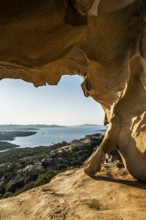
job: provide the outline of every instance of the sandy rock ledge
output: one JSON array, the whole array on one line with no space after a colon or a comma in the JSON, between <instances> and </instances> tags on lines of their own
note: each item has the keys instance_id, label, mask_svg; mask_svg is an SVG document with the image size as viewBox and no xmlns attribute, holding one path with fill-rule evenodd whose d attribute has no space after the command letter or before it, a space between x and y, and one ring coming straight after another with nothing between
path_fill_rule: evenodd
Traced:
<instances>
[{"instance_id":1,"label":"sandy rock ledge","mask_svg":"<svg viewBox=\"0 0 146 220\"><path fill-rule=\"evenodd\" d=\"M146 184L138 181L131 177L124 168L119 168L114 164L103 169L102 172L98 174L93 178L91 178L84 174L83 169L76 169L64 172L56 176L50 183L23 193L13 198L5 199L0 201L0 220L5 220L74 220L78 219L85 220L108 220L131 220L135 219L144 220L146 219Z\"/></svg>"}]
</instances>

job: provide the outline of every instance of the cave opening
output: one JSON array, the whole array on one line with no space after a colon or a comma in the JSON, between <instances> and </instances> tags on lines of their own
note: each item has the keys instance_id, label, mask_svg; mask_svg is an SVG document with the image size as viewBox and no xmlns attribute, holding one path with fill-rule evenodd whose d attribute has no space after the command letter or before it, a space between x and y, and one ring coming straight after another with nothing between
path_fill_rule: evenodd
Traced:
<instances>
[{"instance_id":1,"label":"cave opening","mask_svg":"<svg viewBox=\"0 0 146 220\"><path fill-rule=\"evenodd\" d=\"M69 125L92 124L103 124L104 113L100 105L96 102L90 97L86 98L80 86L82 82L82 78L78 76L63 76L57 86L50 86L50 85L34 88L33 84L20 80L5 79L0 82L1 103L0 118L0 124L48 124Z\"/></svg>"},{"instance_id":2,"label":"cave opening","mask_svg":"<svg viewBox=\"0 0 146 220\"><path fill-rule=\"evenodd\" d=\"M5 79L0 82L1 105L0 116L0 133L4 131L19 132L30 130L36 132L36 135L31 135L26 137L16 136L13 140L9 140L11 144L17 145L21 147L49 146L55 143L59 143L63 141L69 141L82 138L86 135L94 134L99 132L104 134L107 128L103 124L104 113L100 105L90 97L85 97L81 87L83 79L78 76L63 76L57 86L52 86L48 85L35 88L33 84L20 80Z\"/></svg>"}]
</instances>

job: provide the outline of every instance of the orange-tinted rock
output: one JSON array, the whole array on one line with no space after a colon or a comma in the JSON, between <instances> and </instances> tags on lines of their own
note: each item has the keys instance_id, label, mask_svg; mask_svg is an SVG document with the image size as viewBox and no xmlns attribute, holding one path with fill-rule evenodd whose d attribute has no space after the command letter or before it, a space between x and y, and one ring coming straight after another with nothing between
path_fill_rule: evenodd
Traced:
<instances>
[{"instance_id":1,"label":"orange-tinted rock","mask_svg":"<svg viewBox=\"0 0 146 220\"><path fill-rule=\"evenodd\" d=\"M145 29L146 16L145 14L146 6L145 1L135 0L123 0L119 1L115 0L108 1L104 0L86 0L82 1L78 0L64 0L60 1L56 0L35 0L30 1L26 0L21 1L21 3L17 0L6 0L0 2L0 79L7 78L22 79L26 81L31 82L36 86L40 86L46 84L57 84L63 74L76 74L81 75L84 79L83 88L85 95L91 96L102 105L106 115L105 119L110 125L104 140L99 149L88 162L85 171L90 175L94 175L100 168L100 163L104 154L114 149L118 149L122 156L126 167L131 174L137 178L146 181L146 77L146 67L145 52L146 48Z\"/></svg>"}]
</instances>

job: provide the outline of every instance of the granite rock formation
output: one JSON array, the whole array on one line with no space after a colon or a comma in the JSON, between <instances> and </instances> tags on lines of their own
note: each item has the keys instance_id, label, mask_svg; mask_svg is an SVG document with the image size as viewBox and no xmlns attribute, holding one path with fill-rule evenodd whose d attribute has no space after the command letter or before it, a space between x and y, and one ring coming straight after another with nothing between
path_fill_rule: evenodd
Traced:
<instances>
[{"instance_id":1,"label":"granite rock formation","mask_svg":"<svg viewBox=\"0 0 146 220\"><path fill-rule=\"evenodd\" d=\"M91 176L100 170L100 164L104 155L112 150L117 149L122 156L125 165L129 172L135 177L146 182L146 22L146 4L145 0L64 0L61 1L57 0L22 0L21 3L17 0L6 0L0 2L0 26L1 30L0 37L0 79L8 78L21 79L32 83L36 86L41 86L47 84L56 85L63 74L77 74L83 77L84 81L82 85L83 90L86 96L91 96L102 105L105 112L105 124L109 123L109 128L105 137L100 147L87 162L85 172Z\"/></svg>"},{"instance_id":2,"label":"granite rock formation","mask_svg":"<svg viewBox=\"0 0 146 220\"><path fill-rule=\"evenodd\" d=\"M83 169L67 171L56 176L50 183L28 191L21 194L15 197L2 200L0 200L0 219L3 220L74 220L82 219L81 220L119 220L146 220L146 186L145 184L134 179L127 173L125 169L119 169L114 166L112 168L95 175L94 179L84 174Z\"/></svg>"}]
</instances>

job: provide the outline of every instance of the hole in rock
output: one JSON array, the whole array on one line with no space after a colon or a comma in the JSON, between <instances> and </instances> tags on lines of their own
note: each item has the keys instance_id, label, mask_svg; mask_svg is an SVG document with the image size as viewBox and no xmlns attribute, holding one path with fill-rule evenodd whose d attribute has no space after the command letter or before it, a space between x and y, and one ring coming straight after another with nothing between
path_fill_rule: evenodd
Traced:
<instances>
[{"instance_id":1,"label":"hole in rock","mask_svg":"<svg viewBox=\"0 0 146 220\"><path fill-rule=\"evenodd\" d=\"M25 82L21 80L4 79L0 83L0 99L1 103L0 116L0 125L5 124L19 124L26 125L30 124L32 125L37 124L54 125L61 125L72 126L86 124L94 124L99 125L103 123L104 113L100 105L91 98L86 98L80 86L82 82L82 78L78 76L63 76L57 86L49 86L49 85L36 88L30 83ZM91 134L97 132L97 128L93 128L93 130L88 127L87 132L84 129L84 134L82 134L82 137L87 134ZM18 137L12 142L16 144L20 144L19 140L23 139L22 137ZM73 135L68 139L80 138L81 135ZM59 137L58 141L63 141L63 134L59 133ZM51 143L56 141L53 139L49 139L52 135L50 132L50 137L47 137ZM35 137L35 135L28 137L24 139L31 139ZM36 146L36 143L31 142L31 146ZM47 134L43 131L39 134ZM46 139L44 135L42 135L42 139ZM45 141L41 144L48 144ZM81 133L78 130L77 134ZM67 142L68 140L66 137L65 139Z\"/></svg>"}]
</instances>

